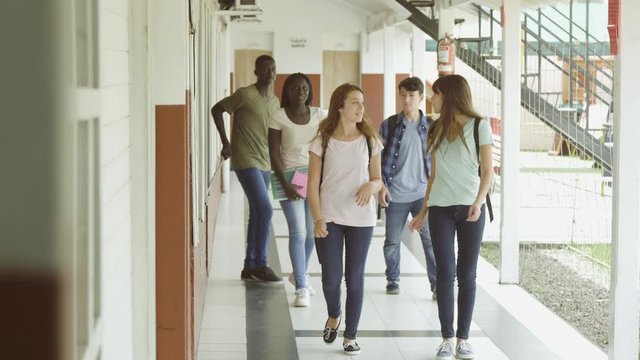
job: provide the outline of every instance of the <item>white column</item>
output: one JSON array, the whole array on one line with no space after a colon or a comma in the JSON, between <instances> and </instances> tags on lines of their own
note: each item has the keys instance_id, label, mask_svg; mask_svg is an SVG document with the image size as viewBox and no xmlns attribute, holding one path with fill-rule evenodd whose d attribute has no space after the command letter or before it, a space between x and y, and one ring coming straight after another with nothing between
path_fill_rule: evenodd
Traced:
<instances>
[{"instance_id":1,"label":"white column","mask_svg":"<svg viewBox=\"0 0 640 360\"><path fill-rule=\"evenodd\" d=\"M439 18L438 25L439 23L438 34L438 39L442 39L446 34L453 35L454 25L455 27L454 20L454 13L453 9L449 6L444 7L444 4L448 2L444 0L440 0L438 8L439 10Z\"/></svg>"},{"instance_id":2,"label":"white column","mask_svg":"<svg viewBox=\"0 0 640 360\"><path fill-rule=\"evenodd\" d=\"M619 51L615 61L615 69L614 92L615 96L614 123L613 205L612 238L612 275L610 287L610 314L609 359L636 359L638 355L638 344L639 282L639 252L638 240L640 236L640 165L637 158L640 151L640 143L636 140L640 132L640 124L637 120L637 116L640 112L640 103L637 96L637 86L640 81L640 74L637 69L637 65L640 61L640 24L637 20L640 15L640 4L635 0L622 0L620 6L619 32Z\"/></svg>"},{"instance_id":3,"label":"white column","mask_svg":"<svg viewBox=\"0 0 640 360\"><path fill-rule=\"evenodd\" d=\"M514 284L519 282L519 242L517 229L518 225L518 190L517 186L519 173L520 121L521 98L520 79L521 70L520 63L520 28L521 0L503 0L503 9L505 22L502 27L503 48L502 53L502 81L501 88L502 124L501 203L500 230L501 248L500 283L507 284Z\"/></svg>"},{"instance_id":4,"label":"white column","mask_svg":"<svg viewBox=\"0 0 640 360\"><path fill-rule=\"evenodd\" d=\"M425 49L426 35L419 29L415 25L412 28L412 76L418 77L421 81L425 82L427 75L426 69L427 65L425 62ZM422 101L420 104L420 108L424 113L426 110L426 101ZM426 95L426 89L425 92Z\"/></svg>"},{"instance_id":5,"label":"white column","mask_svg":"<svg viewBox=\"0 0 640 360\"><path fill-rule=\"evenodd\" d=\"M223 32L220 37L220 42L219 46L220 54L218 72L218 78L221 79L222 83L220 87L221 91L216 101L218 101L231 94L230 83L230 74L231 54L233 54L233 49L230 48L230 32L226 24L219 22L218 25L223 28ZM230 160L223 162L222 169L222 192L229 192L230 176ZM225 121L225 130L228 136L231 136L230 118L228 114L224 113ZM214 136L218 136L217 132Z\"/></svg>"},{"instance_id":6,"label":"white column","mask_svg":"<svg viewBox=\"0 0 640 360\"><path fill-rule=\"evenodd\" d=\"M131 187L131 238L136 240L131 241L132 261L132 275L133 328L133 359L152 359L156 357L156 351L155 251L155 123L150 112L148 68L149 63L147 34L148 24L148 0L139 0L131 3L129 20L130 36L130 64L131 68L130 109L131 113L130 130L131 153L130 157Z\"/></svg>"},{"instance_id":7,"label":"white column","mask_svg":"<svg viewBox=\"0 0 640 360\"><path fill-rule=\"evenodd\" d=\"M395 42L395 26L391 26L385 25L383 29L384 41L384 74L384 102L383 113L385 118L396 113L396 80L395 53L396 55Z\"/></svg>"}]
</instances>

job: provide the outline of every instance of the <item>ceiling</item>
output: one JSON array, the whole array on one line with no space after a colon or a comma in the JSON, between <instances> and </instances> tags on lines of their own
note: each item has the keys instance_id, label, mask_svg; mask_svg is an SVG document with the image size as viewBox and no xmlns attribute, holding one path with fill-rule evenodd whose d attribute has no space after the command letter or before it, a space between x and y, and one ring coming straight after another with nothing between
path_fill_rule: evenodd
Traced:
<instances>
[{"instance_id":1,"label":"ceiling","mask_svg":"<svg viewBox=\"0 0 640 360\"><path fill-rule=\"evenodd\" d=\"M410 14L405 9L394 0L328 0L337 4L366 12L368 15L391 11L399 15L404 15L408 16ZM478 0L474 1L466 0L443 0L452 3L454 7L466 8L469 4L474 3L493 8L498 10L504 0ZM569 2L569 0L521 0L523 9L532 9ZM590 0L593 2L601 2L606 0Z\"/></svg>"}]
</instances>

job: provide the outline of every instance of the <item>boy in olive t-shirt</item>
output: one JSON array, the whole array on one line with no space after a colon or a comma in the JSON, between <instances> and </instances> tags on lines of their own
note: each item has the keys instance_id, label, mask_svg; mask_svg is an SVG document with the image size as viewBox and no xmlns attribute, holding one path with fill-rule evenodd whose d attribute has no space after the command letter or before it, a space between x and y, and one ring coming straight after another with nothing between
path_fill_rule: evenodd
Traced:
<instances>
[{"instance_id":1,"label":"boy in olive t-shirt","mask_svg":"<svg viewBox=\"0 0 640 360\"><path fill-rule=\"evenodd\" d=\"M230 96L219 101L211 110L212 115L223 144L221 155L225 160L231 157L231 165L247 197L250 206L247 239L246 255L241 276L241 280L254 280L266 282L278 282L282 281L267 264L267 252L271 220L273 211L268 191L269 187L270 165L267 136L268 124L272 114L279 108L279 102L272 91L271 86L275 78L275 60L269 56L263 55L256 59L254 73L258 79L255 84L239 89ZM222 112L234 113L234 121L232 133L233 143L230 143L226 135Z\"/></svg>"}]
</instances>

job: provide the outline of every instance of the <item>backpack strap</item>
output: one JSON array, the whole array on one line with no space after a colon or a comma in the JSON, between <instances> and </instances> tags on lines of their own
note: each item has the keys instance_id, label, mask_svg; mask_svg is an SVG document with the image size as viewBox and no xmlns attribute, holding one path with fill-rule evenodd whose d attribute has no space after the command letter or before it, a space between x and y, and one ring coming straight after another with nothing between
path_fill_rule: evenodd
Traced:
<instances>
[{"instance_id":1,"label":"backpack strap","mask_svg":"<svg viewBox=\"0 0 640 360\"><path fill-rule=\"evenodd\" d=\"M481 120L479 117L474 120L474 137L475 147L478 161L480 164L480 160L479 129L479 124ZM494 218L491 200L489 195L487 192L486 198L488 213L489 211L490 222L492 222ZM481 178L481 166L479 163L478 170L478 174Z\"/></svg>"},{"instance_id":2,"label":"backpack strap","mask_svg":"<svg viewBox=\"0 0 640 360\"><path fill-rule=\"evenodd\" d=\"M320 185L322 183L323 179L324 167L324 163L325 155L328 145L328 140L326 144L327 145L324 145L322 149L321 164ZM372 155L372 149L371 145L370 138L366 138L366 139L368 154L369 163L368 166L370 166L370 162Z\"/></svg>"},{"instance_id":3,"label":"backpack strap","mask_svg":"<svg viewBox=\"0 0 640 360\"><path fill-rule=\"evenodd\" d=\"M385 157L389 149L389 145L395 134L396 129L398 124L398 114L395 114L386 119L388 128L387 131L387 135L385 139L385 145L383 151L383 157Z\"/></svg>"}]
</instances>

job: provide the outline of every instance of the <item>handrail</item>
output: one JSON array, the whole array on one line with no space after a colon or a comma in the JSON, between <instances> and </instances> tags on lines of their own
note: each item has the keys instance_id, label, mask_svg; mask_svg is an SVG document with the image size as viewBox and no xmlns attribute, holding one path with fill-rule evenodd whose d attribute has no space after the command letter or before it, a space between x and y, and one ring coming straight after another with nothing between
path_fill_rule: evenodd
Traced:
<instances>
[{"instance_id":1,"label":"handrail","mask_svg":"<svg viewBox=\"0 0 640 360\"><path fill-rule=\"evenodd\" d=\"M563 13L554 6L550 6L550 8L551 8L561 15L566 19L573 23L573 26L576 27L581 30L588 36L589 36L598 42L600 42L600 41L575 22L565 14ZM548 18L547 14L542 14L544 15ZM555 21L548 19L555 23Z\"/></svg>"},{"instance_id":2,"label":"handrail","mask_svg":"<svg viewBox=\"0 0 640 360\"><path fill-rule=\"evenodd\" d=\"M579 79L574 80L584 86L587 86L588 81L593 81L594 84L607 93L611 93L610 89L596 78L586 71L583 67L578 64L573 65L581 72L585 74L585 82L581 83ZM546 41L542 39L532 30L523 26L526 32L530 34L541 44L558 56L560 56L566 61L574 61L558 50L558 48L550 44ZM595 64L591 64L596 70L609 79L613 80L611 76L605 72L603 68ZM530 18L537 24L551 34L557 36L543 25L538 23L531 15L525 13L525 16ZM474 4L477 8L494 21L499 23L499 21L484 10L481 6ZM583 58L585 62L589 60L586 55L578 52L578 55ZM544 57L548 62L554 63L545 55L539 53L539 56ZM568 74L563 68L563 72L568 75ZM604 101L602 97L597 97ZM555 37L559 40L562 39ZM606 100L605 103L609 103Z\"/></svg>"},{"instance_id":3,"label":"handrail","mask_svg":"<svg viewBox=\"0 0 640 360\"><path fill-rule=\"evenodd\" d=\"M550 60L549 58L545 56L540 56L543 58L553 66L564 74L564 75L569 76L569 71L565 69L560 66L554 61ZM594 96L601 100L604 104L609 105L609 101L605 100L602 96L597 93L594 93L593 96ZM533 46L535 45L530 44L523 40L522 41L522 42L525 46L534 50L538 50ZM579 83L580 83L578 78L574 80ZM586 84L581 84L584 85Z\"/></svg>"},{"instance_id":4,"label":"handrail","mask_svg":"<svg viewBox=\"0 0 640 360\"><path fill-rule=\"evenodd\" d=\"M525 17L532 19L536 24L560 41L562 41L562 39L547 27L539 23L530 15L525 13ZM592 64L592 66L598 69L605 76L611 80L614 78L608 74L609 73L604 72L602 68L596 64ZM589 54L583 54L578 51L578 55L582 57L587 62L587 56L592 56ZM608 61L598 54L594 53L593 55L598 56L602 61ZM524 27L526 31L529 31L528 27ZM548 42L542 39L542 42L548 43ZM586 50L589 52L589 48L587 46ZM532 32L534 30L529 30ZM567 30L562 29L565 31ZM540 41L541 39L537 40Z\"/></svg>"},{"instance_id":5,"label":"handrail","mask_svg":"<svg viewBox=\"0 0 640 360\"><path fill-rule=\"evenodd\" d=\"M594 76L589 73L579 64L574 64L574 67L578 69L578 71L584 74L585 78L585 83L592 81L599 87L607 93L611 93L611 90L607 86L603 84ZM566 55L558 52L556 47L541 39L531 30L525 28L525 31L533 36L539 43L543 45L550 50L554 52L557 56L561 56L565 61L574 61ZM604 74L605 74L602 68L600 68L596 65L590 65L592 66ZM581 57L587 62L589 60L582 54L577 54ZM540 56L542 56L546 58L545 54ZM581 84L586 85L587 84Z\"/></svg>"},{"instance_id":6,"label":"handrail","mask_svg":"<svg viewBox=\"0 0 640 360\"><path fill-rule=\"evenodd\" d=\"M525 31L526 31L534 35L537 40L545 45L545 46L556 54L566 58L566 55L562 54L558 54L557 48L552 48L550 44L546 41L540 38L531 30L528 27L524 27ZM557 40L562 41L562 39L555 34L555 33L545 26L537 21L534 17L524 12L525 17L530 18L534 23L542 28L557 39ZM480 11L494 22L500 24L499 20L492 16L485 10L481 6L474 4ZM603 68L593 63L592 66L598 70L602 75L611 80L613 80L612 76L605 72ZM600 83L600 87L607 92L610 93L610 89ZM577 52L585 61L588 61L587 55ZM597 54L593 54L597 56L604 61L608 61ZM543 57L548 60L547 56L540 54ZM589 47L585 50L589 53ZM554 22L555 25L559 26L559 25ZM564 28L563 31L567 31ZM540 14L544 15L543 13Z\"/></svg>"},{"instance_id":7,"label":"handrail","mask_svg":"<svg viewBox=\"0 0 640 360\"><path fill-rule=\"evenodd\" d=\"M521 105L544 122L564 135L572 142L579 145L584 152L593 158L605 169L611 169L612 163L612 150L603 144L585 129L579 126L576 121L571 121L556 108L525 84L521 84ZM456 47L456 56L468 65L475 71L486 79L496 88L500 88L502 74L497 68L485 60L478 54L462 47ZM409 10L412 14L409 20L432 38L437 39L438 28L437 21L429 17L412 6L405 0L395 0Z\"/></svg>"}]
</instances>

